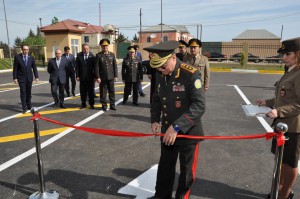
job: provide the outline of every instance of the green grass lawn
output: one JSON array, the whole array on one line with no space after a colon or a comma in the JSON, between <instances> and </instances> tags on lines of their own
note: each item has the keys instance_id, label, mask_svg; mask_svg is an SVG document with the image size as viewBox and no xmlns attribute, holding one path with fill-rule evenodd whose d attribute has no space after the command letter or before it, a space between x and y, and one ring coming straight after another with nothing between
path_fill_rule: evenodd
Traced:
<instances>
[{"instance_id":1,"label":"green grass lawn","mask_svg":"<svg viewBox=\"0 0 300 199\"><path fill-rule=\"evenodd\" d=\"M0 59L0 70L7 69L11 69L10 64L10 59L8 58L3 58L5 59Z\"/></svg>"},{"instance_id":2,"label":"green grass lawn","mask_svg":"<svg viewBox=\"0 0 300 199\"><path fill-rule=\"evenodd\" d=\"M10 67L10 59L8 58L3 58L5 59L0 59L0 70L8 69L12 69L12 67ZM40 60L36 60L36 63L37 67L44 67L42 61ZM12 59L12 63L13 65L13 61Z\"/></svg>"}]
</instances>

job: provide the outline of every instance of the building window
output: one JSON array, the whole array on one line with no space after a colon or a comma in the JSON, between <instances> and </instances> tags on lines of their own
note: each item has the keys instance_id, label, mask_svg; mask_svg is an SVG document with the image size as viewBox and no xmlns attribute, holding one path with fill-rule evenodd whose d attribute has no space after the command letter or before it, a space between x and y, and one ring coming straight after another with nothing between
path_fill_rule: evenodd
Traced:
<instances>
[{"instance_id":1,"label":"building window","mask_svg":"<svg viewBox=\"0 0 300 199\"><path fill-rule=\"evenodd\" d=\"M147 43L150 43L151 41L151 37L149 36L147 36Z\"/></svg>"},{"instance_id":2,"label":"building window","mask_svg":"<svg viewBox=\"0 0 300 199\"><path fill-rule=\"evenodd\" d=\"M163 37L163 42L164 42L168 41L168 37L169 36L165 35Z\"/></svg>"},{"instance_id":3,"label":"building window","mask_svg":"<svg viewBox=\"0 0 300 199\"><path fill-rule=\"evenodd\" d=\"M79 44L78 46L79 40L77 39L71 39L71 46L72 54L74 54L76 58L78 51L79 53Z\"/></svg>"},{"instance_id":4,"label":"building window","mask_svg":"<svg viewBox=\"0 0 300 199\"><path fill-rule=\"evenodd\" d=\"M89 36L84 36L84 43L88 43L89 41Z\"/></svg>"}]
</instances>

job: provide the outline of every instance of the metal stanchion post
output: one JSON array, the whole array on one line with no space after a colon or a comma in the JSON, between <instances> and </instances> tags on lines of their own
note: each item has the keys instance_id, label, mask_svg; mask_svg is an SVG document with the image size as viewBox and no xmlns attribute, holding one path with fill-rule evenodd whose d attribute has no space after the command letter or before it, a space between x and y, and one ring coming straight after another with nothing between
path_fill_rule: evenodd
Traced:
<instances>
[{"instance_id":1,"label":"metal stanchion post","mask_svg":"<svg viewBox=\"0 0 300 199\"><path fill-rule=\"evenodd\" d=\"M57 199L59 198L59 194L55 191L53 190L45 191L45 187L44 176L42 158L41 149L40 136L39 131L39 127L38 118L35 118L33 122L34 126L34 131L36 148L37 160L38 165L38 169L40 185L40 191L38 191L29 196L29 199ZM30 110L33 115L38 114L39 111L38 108L34 107Z\"/></svg>"},{"instance_id":2,"label":"metal stanchion post","mask_svg":"<svg viewBox=\"0 0 300 199\"><path fill-rule=\"evenodd\" d=\"M271 199L277 199L278 197L278 193L279 187L280 177L282 162L284 147L284 145L280 146L277 146L276 148L275 159L275 163L274 167L272 184L271 191ZM283 134L287 132L288 128L288 127L286 124L282 123L278 123L276 127L276 133L280 134L283 133Z\"/></svg>"}]
</instances>

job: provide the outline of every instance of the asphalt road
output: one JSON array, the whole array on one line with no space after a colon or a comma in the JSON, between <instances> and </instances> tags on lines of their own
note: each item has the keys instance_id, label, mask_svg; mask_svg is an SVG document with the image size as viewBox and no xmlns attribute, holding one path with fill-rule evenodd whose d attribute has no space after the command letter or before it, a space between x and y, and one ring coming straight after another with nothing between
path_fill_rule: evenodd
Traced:
<instances>
[{"instance_id":1,"label":"asphalt road","mask_svg":"<svg viewBox=\"0 0 300 199\"><path fill-rule=\"evenodd\" d=\"M41 141L45 142L57 138L42 149L45 182L47 190L53 189L59 192L61 198L88 199L104 199L135 198L135 196L118 193L118 190L145 172L152 166L158 163L160 151L159 140L152 137L140 138L108 137L76 130L67 133L63 136L58 132L66 132L63 127L40 120ZM254 140L207 140L200 143L199 160L197 167L197 178L191 193L191 198L249 199L256 198L266 198L266 194L270 192L273 168L273 156L270 152L270 142L262 139ZM0 169L6 168L0 171L0 199L16 199L25 198L40 189L37 166L36 154L34 153L23 159L5 168L10 160L35 147L34 138L29 135L33 130L29 114L14 116L21 112L18 86L12 84L12 73L0 73ZM267 132L256 117L246 117L240 105L246 104L232 84L237 86L253 104L257 98L269 98L273 96L274 90L273 84L282 75L234 73L211 73L211 88L207 93L207 109L203 119L204 128L207 135L238 135L259 134ZM53 109L50 105L41 109L41 114L45 117L74 125L81 122L83 126L98 128L121 130L146 133L150 133L149 79L145 76L143 85L146 97L139 97L140 106L133 106L131 98L126 105L118 104L117 111L108 111L103 113L99 106L96 110L87 109L79 110L80 104L80 97L73 97L65 101L68 110ZM48 73L39 71L41 83L33 87L32 94L32 105L39 107L52 103ZM117 93L117 100L122 99L123 84L116 84ZM294 188L295 198L299 198L300 188L298 179ZM95 117L87 122L88 117ZM99 97L95 103L99 105ZM6 142L4 138L12 139ZM75 92L78 93L78 85ZM271 120L266 120L270 124Z\"/></svg>"}]
</instances>

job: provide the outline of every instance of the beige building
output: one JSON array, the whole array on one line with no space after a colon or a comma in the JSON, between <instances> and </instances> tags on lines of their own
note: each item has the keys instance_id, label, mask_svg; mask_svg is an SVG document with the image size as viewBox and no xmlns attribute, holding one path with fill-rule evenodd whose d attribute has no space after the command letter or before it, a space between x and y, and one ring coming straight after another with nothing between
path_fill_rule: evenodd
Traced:
<instances>
[{"instance_id":1,"label":"beige building","mask_svg":"<svg viewBox=\"0 0 300 199\"><path fill-rule=\"evenodd\" d=\"M76 56L78 52L81 52L81 45L85 43L89 45L92 53L95 54L99 52L99 43L102 38L112 39L111 31L109 30L104 31L102 27L74 20L67 19L56 23L42 27L40 30L44 35L46 42L46 52L45 59L47 60L55 56L55 50L59 49L63 50L64 46L69 46L72 54ZM110 51L114 51L114 46L110 44Z\"/></svg>"}]
</instances>

